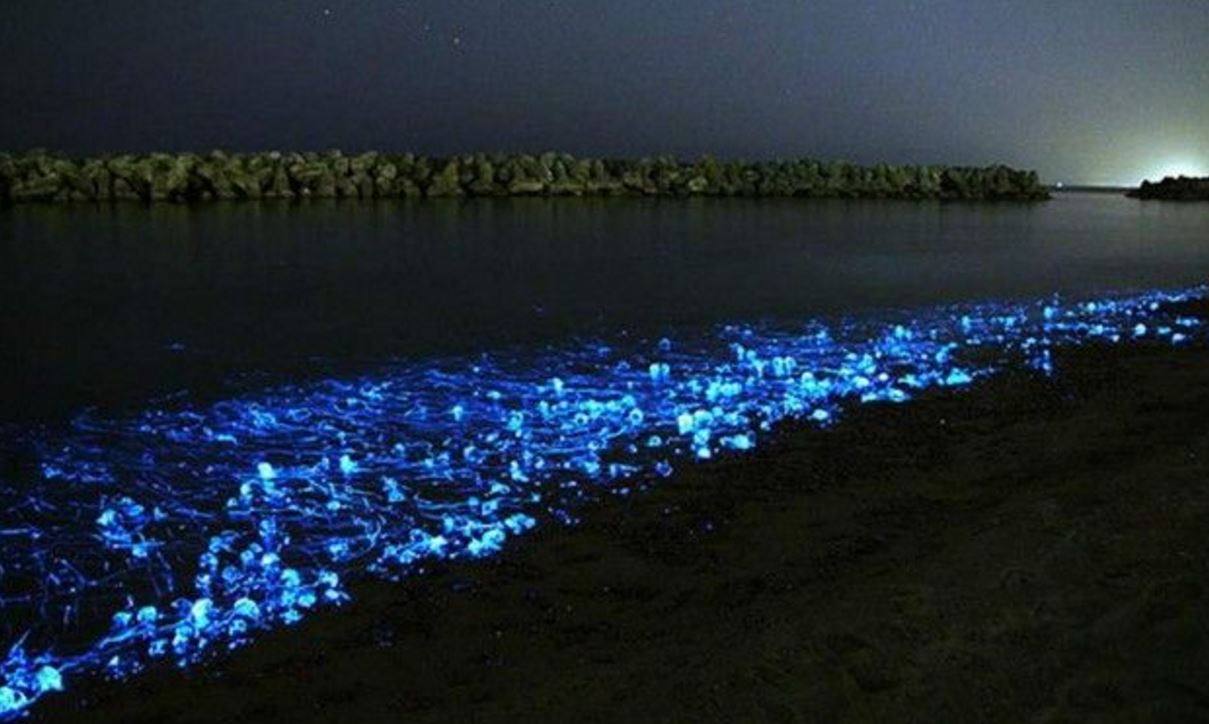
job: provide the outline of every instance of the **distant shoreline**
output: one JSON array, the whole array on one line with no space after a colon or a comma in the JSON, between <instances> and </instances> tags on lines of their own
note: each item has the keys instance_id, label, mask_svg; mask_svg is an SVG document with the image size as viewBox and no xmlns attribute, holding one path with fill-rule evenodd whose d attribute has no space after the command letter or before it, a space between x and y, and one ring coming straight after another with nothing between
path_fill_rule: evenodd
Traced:
<instances>
[{"instance_id":1,"label":"distant shoreline","mask_svg":"<svg viewBox=\"0 0 1209 724\"><path fill-rule=\"evenodd\" d=\"M590 159L555 153L535 155L481 153L439 157L369 152L349 156L337 151L294 153L179 153L125 154L77 158L37 149L19 154L0 153L0 203L51 202L197 202L215 200L338 198L512 197L519 196L778 197L929 200L1030 201L1049 199L1049 192L1035 173L999 165L985 167L860 165L804 159L755 162L706 158L690 162L667 157L632 159Z\"/></svg>"},{"instance_id":2,"label":"distant shoreline","mask_svg":"<svg viewBox=\"0 0 1209 724\"><path fill-rule=\"evenodd\" d=\"M1126 186L1076 185L1055 185L1048 188L1051 193L1093 193L1116 194L1127 194L1135 188Z\"/></svg>"},{"instance_id":3,"label":"distant shoreline","mask_svg":"<svg viewBox=\"0 0 1209 724\"><path fill-rule=\"evenodd\" d=\"M1209 178L1181 177L1166 177L1158 182L1144 181L1137 189L1133 189L1127 194L1132 198L1145 200L1182 201L1209 201Z\"/></svg>"}]
</instances>

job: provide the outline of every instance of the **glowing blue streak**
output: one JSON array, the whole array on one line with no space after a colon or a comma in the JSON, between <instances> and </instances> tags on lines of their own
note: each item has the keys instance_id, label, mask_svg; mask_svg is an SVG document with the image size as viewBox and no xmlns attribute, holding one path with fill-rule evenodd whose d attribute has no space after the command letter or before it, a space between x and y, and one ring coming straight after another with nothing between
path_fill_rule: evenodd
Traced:
<instances>
[{"instance_id":1,"label":"glowing blue streak","mask_svg":"<svg viewBox=\"0 0 1209 724\"><path fill-rule=\"evenodd\" d=\"M572 522L579 505L604 491L622 495L672 473L672 463L749 450L779 421L790 418L830 425L846 402L903 402L925 388L963 386L1016 362L1050 373L1053 346L1157 340L1179 345L1204 341L1196 320L1171 315L1162 305L1205 296L1205 288L1076 303L993 304L926 311L911 318L845 321L832 326L727 326L706 334L627 346L601 344L397 366L360 378L278 388L204 407L152 408L130 419L79 417L65 434L29 431L22 440L41 457L38 479L1 485L0 609L6 630L17 639L0 665L0 719L15 716L73 675L129 675L160 658L187 665L217 647L237 647L256 630L297 621L314 607L344 603L343 576L368 573L392 579L423 568L427 560L487 557L544 518Z\"/></svg>"}]
</instances>

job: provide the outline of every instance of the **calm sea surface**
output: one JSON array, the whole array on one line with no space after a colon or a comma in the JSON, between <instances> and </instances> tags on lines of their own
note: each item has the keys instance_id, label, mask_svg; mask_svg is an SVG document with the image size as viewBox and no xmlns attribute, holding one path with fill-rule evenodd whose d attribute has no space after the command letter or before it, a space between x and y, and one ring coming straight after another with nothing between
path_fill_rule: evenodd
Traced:
<instances>
[{"instance_id":1,"label":"calm sea surface","mask_svg":"<svg viewBox=\"0 0 1209 724\"><path fill-rule=\"evenodd\" d=\"M1113 195L1067 194L1037 205L970 205L931 203L775 200L475 200L470 202L255 204L180 206L22 206L0 211L0 421L58 420L89 405L115 411L183 391L202 398L280 381L370 367L387 359L473 352L514 344L538 344L600 334L657 334L676 327L769 317L792 318L961 301L1188 285L1209 280L1209 206L1144 203Z\"/></svg>"}]
</instances>

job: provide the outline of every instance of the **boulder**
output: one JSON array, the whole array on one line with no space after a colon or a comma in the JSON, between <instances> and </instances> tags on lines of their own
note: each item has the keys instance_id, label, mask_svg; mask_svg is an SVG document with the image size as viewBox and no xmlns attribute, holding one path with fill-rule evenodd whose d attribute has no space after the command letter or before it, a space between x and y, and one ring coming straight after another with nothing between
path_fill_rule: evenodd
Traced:
<instances>
[{"instance_id":1,"label":"boulder","mask_svg":"<svg viewBox=\"0 0 1209 724\"><path fill-rule=\"evenodd\" d=\"M111 175L101 160L97 159L86 163L82 169L82 175L93 199L98 200L109 200L111 196Z\"/></svg>"},{"instance_id":2,"label":"boulder","mask_svg":"<svg viewBox=\"0 0 1209 724\"><path fill-rule=\"evenodd\" d=\"M398 167L390 161L380 161L375 171L374 182L374 196L385 198L398 196L400 192L399 176Z\"/></svg>"},{"instance_id":3,"label":"boulder","mask_svg":"<svg viewBox=\"0 0 1209 724\"><path fill-rule=\"evenodd\" d=\"M295 194L290 181L289 176L283 165L278 165L272 170L271 180L268 188L265 192L266 198L290 199L294 198Z\"/></svg>"},{"instance_id":4,"label":"boulder","mask_svg":"<svg viewBox=\"0 0 1209 724\"><path fill-rule=\"evenodd\" d=\"M547 185L538 179L515 179L508 184L508 190L510 194L517 195L538 195L543 193Z\"/></svg>"},{"instance_id":5,"label":"boulder","mask_svg":"<svg viewBox=\"0 0 1209 724\"><path fill-rule=\"evenodd\" d=\"M349 160L349 172L358 175L370 175L378 162L379 154L375 152L368 152L357 155Z\"/></svg>"},{"instance_id":6,"label":"boulder","mask_svg":"<svg viewBox=\"0 0 1209 724\"><path fill-rule=\"evenodd\" d=\"M358 174L354 179L358 196L363 199L370 199L374 198L375 192L375 181L367 174Z\"/></svg>"},{"instance_id":7,"label":"boulder","mask_svg":"<svg viewBox=\"0 0 1209 724\"><path fill-rule=\"evenodd\" d=\"M427 195L432 197L460 196L464 193L460 184L460 169L457 159L450 159L432 179L427 189Z\"/></svg>"},{"instance_id":8,"label":"boulder","mask_svg":"<svg viewBox=\"0 0 1209 724\"><path fill-rule=\"evenodd\" d=\"M345 175L338 175L334 177L335 198L356 198L358 194L357 186L351 178Z\"/></svg>"},{"instance_id":9,"label":"boulder","mask_svg":"<svg viewBox=\"0 0 1209 724\"><path fill-rule=\"evenodd\" d=\"M167 154L155 154L140 165L141 169L140 175L145 183L145 195L153 201L184 200L188 189L192 165L192 160L186 156L175 156Z\"/></svg>"},{"instance_id":10,"label":"boulder","mask_svg":"<svg viewBox=\"0 0 1209 724\"><path fill-rule=\"evenodd\" d=\"M115 177L112 183L112 199L122 201L136 201L142 199L127 178Z\"/></svg>"},{"instance_id":11,"label":"boulder","mask_svg":"<svg viewBox=\"0 0 1209 724\"><path fill-rule=\"evenodd\" d=\"M491 162L485 158L481 158L477 160L473 180L469 185L470 192L480 196L493 195L496 190L496 179L495 168Z\"/></svg>"},{"instance_id":12,"label":"boulder","mask_svg":"<svg viewBox=\"0 0 1209 724\"><path fill-rule=\"evenodd\" d=\"M321 166L319 174L308 186L314 196L320 198L337 198L337 191L336 178L331 169L326 166Z\"/></svg>"},{"instance_id":13,"label":"boulder","mask_svg":"<svg viewBox=\"0 0 1209 724\"><path fill-rule=\"evenodd\" d=\"M193 171L198 181L197 185L201 194L209 194L211 198L226 199L235 198L236 193L227 172L228 166L225 159L212 157L197 164Z\"/></svg>"},{"instance_id":14,"label":"boulder","mask_svg":"<svg viewBox=\"0 0 1209 724\"><path fill-rule=\"evenodd\" d=\"M61 189L61 180L54 172L45 174L34 174L19 180L10 187L9 194L14 201L53 201Z\"/></svg>"},{"instance_id":15,"label":"boulder","mask_svg":"<svg viewBox=\"0 0 1209 724\"><path fill-rule=\"evenodd\" d=\"M262 195L261 185L258 170L247 167L237 161L227 167L226 172L228 180L236 198L251 199L260 199Z\"/></svg>"}]
</instances>

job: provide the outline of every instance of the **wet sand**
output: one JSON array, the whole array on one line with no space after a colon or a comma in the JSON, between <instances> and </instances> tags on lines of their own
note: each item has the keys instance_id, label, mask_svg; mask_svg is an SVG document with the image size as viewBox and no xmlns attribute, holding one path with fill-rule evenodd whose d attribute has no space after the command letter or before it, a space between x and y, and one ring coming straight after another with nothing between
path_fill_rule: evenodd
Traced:
<instances>
[{"instance_id":1,"label":"wet sand","mask_svg":"<svg viewBox=\"0 0 1209 724\"><path fill-rule=\"evenodd\" d=\"M36 708L33 720L110 722L315 721L483 722L808 721L1209 721L1209 350L1140 347L1117 349L1088 348L1059 355L1056 378L1013 372L959 393L935 393L910 404L860 406L830 430L786 426L756 452L686 468L648 493L591 507L577 528L548 524L489 561L447 565L401 583L360 585L352 605L271 634L223 659L187 672L163 669L122 684L82 684Z\"/></svg>"}]
</instances>

